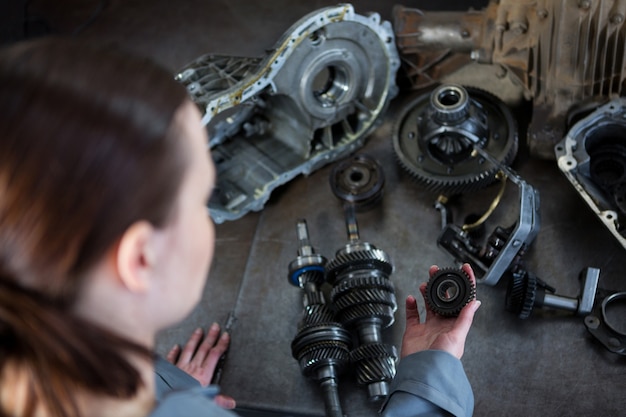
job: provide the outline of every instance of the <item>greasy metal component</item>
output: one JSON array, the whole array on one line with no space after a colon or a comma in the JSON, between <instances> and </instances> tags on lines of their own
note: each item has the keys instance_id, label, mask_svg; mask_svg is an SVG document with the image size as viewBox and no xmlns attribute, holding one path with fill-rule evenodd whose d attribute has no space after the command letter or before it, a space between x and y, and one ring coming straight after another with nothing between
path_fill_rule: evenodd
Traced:
<instances>
[{"instance_id":1,"label":"greasy metal component","mask_svg":"<svg viewBox=\"0 0 626 417\"><path fill-rule=\"evenodd\" d=\"M514 225L508 228L497 227L489 238L484 248L473 240L468 231L452 223L446 224L437 241L438 245L449 253L460 263L470 263L474 271L477 283L483 283L489 285L496 285L505 272L519 260L525 252L527 247L533 242L540 229L539 192L521 178L510 168L502 164L479 147L475 147L475 152L502 171L511 182L518 186L519 192L519 211L518 218Z\"/></svg>"},{"instance_id":2,"label":"greasy metal component","mask_svg":"<svg viewBox=\"0 0 626 417\"><path fill-rule=\"evenodd\" d=\"M559 168L595 214L625 249L626 247L626 103L625 98L617 98L598 108L593 112L573 125L563 140L554 146Z\"/></svg>"},{"instance_id":3,"label":"greasy metal component","mask_svg":"<svg viewBox=\"0 0 626 417\"><path fill-rule=\"evenodd\" d=\"M351 360L355 365L358 383L367 386L369 399L376 402L386 397L389 392L389 384L395 375L395 363L398 357L396 349L393 345L383 343L382 330L392 325L397 307L394 287L389 278L394 268L387 254L369 243L360 241L353 205L346 205L346 221L349 243L337 251L335 258L328 263L326 276L329 283L333 284L331 299L336 309L339 320L354 331L358 340L358 345L350 354Z\"/></svg>"},{"instance_id":4,"label":"greasy metal component","mask_svg":"<svg viewBox=\"0 0 626 417\"><path fill-rule=\"evenodd\" d=\"M606 347L610 351L622 355L626 355L626 331L623 324L623 314L626 303L626 292L614 292L606 295L603 299L599 299L591 314L585 317L584 323L590 333ZM609 309L614 309L618 310L616 315L618 318L616 323L614 315L610 317L608 313Z\"/></svg>"},{"instance_id":5,"label":"greasy metal component","mask_svg":"<svg viewBox=\"0 0 626 417\"><path fill-rule=\"evenodd\" d=\"M470 278L464 270L453 268L442 268L437 271L429 280L426 287L425 296L425 300L433 312L442 316L449 317L454 317L458 316L462 309L475 297L476 289Z\"/></svg>"},{"instance_id":6,"label":"greasy metal component","mask_svg":"<svg viewBox=\"0 0 626 417\"><path fill-rule=\"evenodd\" d=\"M528 318L535 307L557 309L568 311L580 316L585 316L591 312L594 305L599 278L600 269L590 267L585 269L581 273L582 289L579 298L571 298L553 294L554 289L548 286L534 274L524 269L519 269L512 272L507 289L505 306L507 311L517 315L522 319Z\"/></svg>"},{"instance_id":7,"label":"greasy metal component","mask_svg":"<svg viewBox=\"0 0 626 417\"><path fill-rule=\"evenodd\" d=\"M581 108L587 108L590 103L599 104L611 97L625 95L626 68L624 46L626 39L625 0L542 0L530 1L508 0L492 0L483 10L462 12L429 12L396 6L393 24L404 70L413 88L421 89L437 82L454 82L485 89L497 95L509 104L517 104L525 100L532 101L532 118L527 134L530 151L537 156L552 159L554 145L564 137L568 119Z\"/></svg>"},{"instance_id":8,"label":"greasy metal component","mask_svg":"<svg viewBox=\"0 0 626 417\"><path fill-rule=\"evenodd\" d=\"M384 172L380 164L369 155L361 154L357 154L335 165L330 175L330 183L331 189L335 196L345 203L354 205L356 209L367 209L379 202L383 195L385 180Z\"/></svg>"},{"instance_id":9,"label":"greasy metal component","mask_svg":"<svg viewBox=\"0 0 626 417\"><path fill-rule=\"evenodd\" d=\"M397 93L395 78L399 63L391 25L381 20L378 14L358 15L349 3L321 9L306 16L295 23L263 58L256 59L216 56L209 55L201 57L184 68L176 77L187 89L204 114L203 121L209 132L211 153L217 168L217 184L209 205L211 216L218 223L239 218L248 212L261 210L274 189L301 174L307 175L326 164L349 154L364 144L367 136L381 122L380 118L390 101Z\"/></svg>"},{"instance_id":10,"label":"greasy metal component","mask_svg":"<svg viewBox=\"0 0 626 417\"><path fill-rule=\"evenodd\" d=\"M498 165L486 164L482 156L474 157L473 150L477 147L484 149L501 163L506 165L513 161L518 150L517 127L514 117L506 105L494 95L478 89L451 84L443 84L428 94L421 95L404 107L399 116L393 134L393 142L394 150L401 166L409 172L419 184L434 192L452 195L474 191L494 182Z\"/></svg>"},{"instance_id":11,"label":"greasy metal component","mask_svg":"<svg viewBox=\"0 0 626 417\"><path fill-rule=\"evenodd\" d=\"M351 335L341 324L335 321L334 314L330 306L326 304L320 286L324 282L325 266L326 260L315 252L309 241L307 226L305 220L299 220L297 224L297 234L299 242L298 257L289 264L289 271L288 275L290 283L304 290L304 308L298 328L298 332L291 344L292 354L298 361L303 374L318 381L323 391L326 413L326 417L344 417L338 393L338 377L350 361Z\"/></svg>"}]
</instances>

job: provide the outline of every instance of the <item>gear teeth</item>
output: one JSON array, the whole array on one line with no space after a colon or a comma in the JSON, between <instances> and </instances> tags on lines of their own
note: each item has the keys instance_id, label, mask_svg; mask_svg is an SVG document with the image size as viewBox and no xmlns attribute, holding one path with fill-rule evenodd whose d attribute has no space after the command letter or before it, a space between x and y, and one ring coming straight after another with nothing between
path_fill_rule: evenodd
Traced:
<instances>
[{"instance_id":1,"label":"gear teeth","mask_svg":"<svg viewBox=\"0 0 626 417\"><path fill-rule=\"evenodd\" d=\"M335 321L334 312L327 305L323 304L314 304L305 306L299 326L299 330L309 326L321 324L331 323Z\"/></svg>"},{"instance_id":2,"label":"gear teeth","mask_svg":"<svg viewBox=\"0 0 626 417\"><path fill-rule=\"evenodd\" d=\"M331 300L335 301L346 293L354 293L356 292L365 294L369 292L372 296L372 297L365 300L365 303L371 299L377 300L376 294L382 293L394 292L394 287L392 282L386 277L375 276L369 275L371 276L358 277L354 277L350 279L341 281L331 290Z\"/></svg>"},{"instance_id":3,"label":"gear teeth","mask_svg":"<svg viewBox=\"0 0 626 417\"><path fill-rule=\"evenodd\" d=\"M347 269L374 269L379 270L386 274L391 274L394 269L388 256L383 250L375 249L365 250L346 253L340 253L331 261L327 264L327 280L332 284L336 280L337 276Z\"/></svg>"},{"instance_id":4,"label":"gear teeth","mask_svg":"<svg viewBox=\"0 0 626 417\"><path fill-rule=\"evenodd\" d=\"M354 305L374 303L379 303L394 306L396 305L395 296L391 291L374 289L364 289L360 290L356 290L349 293L341 294L333 298L333 303L338 311L348 308Z\"/></svg>"},{"instance_id":5,"label":"gear teeth","mask_svg":"<svg viewBox=\"0 0 626 417\"><path fill-rule=\"evenodd\" d=\"M358 321L373 318L382 320L381 327L385 328L391 326L394 321L394 313L397 309L393 306L382 304L370 304L368 305L364 304L362 305L355 305L338 312L338 317L343 324L349 327L353 325Z\"/></svg>"},{"instance_id":6,"label":"gear teeth","mask_svg":"<svg viewBox=\"0 0 626 417\"><path fill-rule=\"evenodd\" d=\"M447 172L444 165L437 161L427 152L415 154L408 141L419 141L418 132L411 131L413 137L408 138L402 133L406 133L404 127L406 123L415 123L414 120L425 115L430 101L430 93L426 93L410 101L401 111L393 131L393 147L395 157L401 168L409 174L414 182L432 193L449 195L465 194L479 190L494 182L498 169L488 164L478 164L474 167L470 166L461 167L461 173ZM502 120L498 120L498 124L506 124L508 128L508 138L502 138L498 141L489 140L484 148L505 165L509 165L517 156L518 146L517 122L508 108L501 100L489 92L474 87L465 87L471 99L477 101L491 109L493 114L501 116ZM424 158L428 163L432 159L432 164L425 169L420 158ZM491 149L496 146L502 146L498 149ZM459 162L451 166L457 167ZM436 173L435 168L441 171ZM418 109L423 109L421 114Z\"/></svg>"},{"instance_id":7,"label":"gear teeth","mask_svg":"<svg viewBox=\"0 0 626 417\"><path fill-rule=\"evenodd\" d=\"M395 365L398 357L396 348L392 345L379 343L380 344L370 344L362 345L350 352L350 361L356 365L357 382L361 385L367 385L375 382L392 380L395 375L396 371Z\"/></svg>"},{"instance_id":8,"label":"gear teeth","mask_svg":"<svg viewBox=\"0 0 626 417\"><path fill-rule=\"evenodd\" d=\"M442 268L435 273L428 282L425 291L425 300L432 311L439 315L446 317L456 317L469 302L475 298L476 292L476 288L474 284L467 273L461 269L451 268ZM455 288L455 298L448 300L443 300L438 294L441 288L440 286L447 282Z\"/></svg>"},{"instance_id":9,"label":"gear teeth","mask_svg":"<svg viewBox=\"0 0 626 417\"><path fill-rule=\"evenodd\" d=\"M535 301L537 286L537 280L535 276L522 269L518 271L511 273L507 289L506 302L505 306L506 310L517 315L521 319L525 319L531 316Z\"/></svg>"}]
</instances>

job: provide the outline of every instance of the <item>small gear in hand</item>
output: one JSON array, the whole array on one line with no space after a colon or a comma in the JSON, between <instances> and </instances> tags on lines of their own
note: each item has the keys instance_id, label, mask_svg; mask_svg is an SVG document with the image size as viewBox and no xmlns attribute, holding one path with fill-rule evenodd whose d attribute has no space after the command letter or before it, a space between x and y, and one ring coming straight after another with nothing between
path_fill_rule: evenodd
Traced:
<instances>
[{"instance_id":1,"label":"small gear in hand","mask_svg":"<svg viewBox=\"0 0 626 417\"><path fill-rule=\"evenodd\" d=\"M432 311L442 316L449 317L455 317L459 315L461 311L471 300L475 298L476 290L475 284L471 280L467 273L461 269L451 268L444 268L438 270L430 279L426 287L425 296L425 300Z\"/></svg>"}]
</instances>

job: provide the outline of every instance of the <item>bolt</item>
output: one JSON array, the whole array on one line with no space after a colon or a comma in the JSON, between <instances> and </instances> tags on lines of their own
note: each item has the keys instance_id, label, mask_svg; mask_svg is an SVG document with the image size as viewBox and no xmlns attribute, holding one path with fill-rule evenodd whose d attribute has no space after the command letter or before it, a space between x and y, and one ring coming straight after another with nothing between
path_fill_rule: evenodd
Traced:
<instances>
[{"instance_id":1,"label":"bolt","mask_svg":"<svg viewBox=\"0 0 626 417\"><path fill-rule=\"evenodd\" d=\"M591 6L591 0L579 0L578 4L579 8L584 9L589 9Z\"/></svg>"}]
</instances>

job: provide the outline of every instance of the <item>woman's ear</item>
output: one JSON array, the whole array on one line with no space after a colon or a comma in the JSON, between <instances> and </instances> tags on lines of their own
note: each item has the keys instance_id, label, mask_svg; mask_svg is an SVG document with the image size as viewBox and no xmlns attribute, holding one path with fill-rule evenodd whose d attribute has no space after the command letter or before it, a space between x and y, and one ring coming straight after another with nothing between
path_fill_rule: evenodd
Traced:
<instances>
[{"instance_id":1,"label":"woman's ear","mask_svg":"<svg viewBox=\"0 0 626 417\"><path fill-rule=\"evenodd\" d=\"M155 262L156 258L155 249L156 230L148 221L138 221L131 225L122 236L115 252L115 262L118 274L121 281L130 291L135 292L143 293L147 291L149 287L151 277L155 268Z\"/></svg>"}]
</instances>

